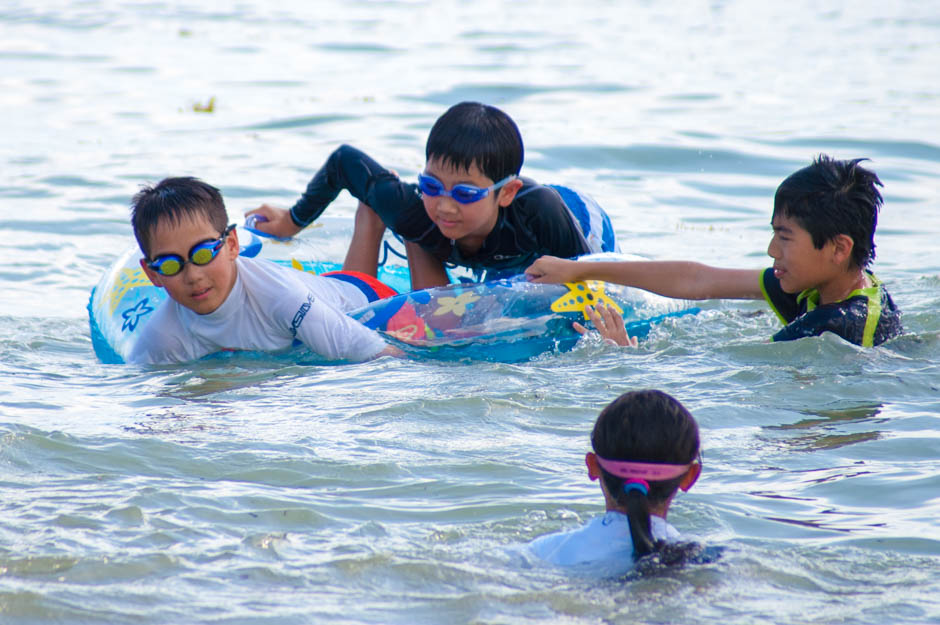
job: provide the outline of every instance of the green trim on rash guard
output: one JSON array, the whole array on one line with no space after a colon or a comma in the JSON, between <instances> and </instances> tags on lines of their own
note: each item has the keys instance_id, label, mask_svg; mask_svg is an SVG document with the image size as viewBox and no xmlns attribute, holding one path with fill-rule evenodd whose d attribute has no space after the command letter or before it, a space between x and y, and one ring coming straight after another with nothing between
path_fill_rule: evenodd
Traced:
<instances>
[{"instance_id":1,"label":"green trim on rash guard","mask_svg":"<svg viewBox=\"0 0 940 625\"><path fill-rule=\"evenodd\" d=\"M852 292L867 295L868 297L868 314L863 335L863 347L869 347L874 346L874 336L881 317L882 307L880 293L882 285L874 275L870 274L873 285L874 286Z\"/></svg>"},{"instance_id":2,"label":"green trim on rash guard","mask_svg":"<svg viewBox=\"0 0 940 625\"><path fill-rule=\"evenodd\" d=\"M778 318L782 324L786 325L788 321L774 303L774 300L768 292L764 279L769 271L772 277L772 267L763 272L759 281L761 290L764 298L774 313Z\"/></svg>"},{"instance_id":3,"label":"green trim on rash guard","mask_svg":"<svg viewBox=\"0 0 940 625\"><path fill-rule=\"evenodd\" d=\"M840 302L844 302L856 297L865 297L867 305L867 310L861 345L865 347L872 347L874 336L882 311L880 292L882 284L872 273L866 272L872 282L871 286L853 290ZM797 297L797 304L801 306L805 300L806 312L811 312L817 308L820 297L817 289L809 289L800 293Z\"/></svg>"}]
</instances>

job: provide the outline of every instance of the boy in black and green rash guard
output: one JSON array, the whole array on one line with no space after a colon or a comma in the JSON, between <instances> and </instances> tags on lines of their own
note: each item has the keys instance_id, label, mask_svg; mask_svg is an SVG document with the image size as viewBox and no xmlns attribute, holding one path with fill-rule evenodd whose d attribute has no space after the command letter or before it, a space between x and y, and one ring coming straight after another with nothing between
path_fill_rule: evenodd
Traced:
<instances>
[{"instance_id":1,"label":"boy in black and green rash guard","mask_svg":"<svg viewBox=\"0 0 940 625\"><path fill-rule=\"evenodd\" d=\"M899 311L881 281L870 272L865 272L871 285L850 291L847 297L837 302L821 305L818 289L808 289L795 296L783 290L771 267L762 272L761 285L766 300L785 327L773 335L773 341L783 341L818 335L826 331L832 332L855 344L867 347L878 345L902 332Z\"/></svg>"},{"instance_id":2,"label":"boy in black and green rash guard","mask_svg":"<svg viewBox=\"0 0 940 625\"><path fill-rule=\"evenodd\" d=\"M860 346L874 346L902 333L900 313L884 286L867 268L875 256L874 233L882 197L876 186L882 186L876 174L858 165L861 160L835 160L821 154L811 165L792 174L776 190L772 223L774 233L767 252L774 260L773 267L765 270L717 268L693 262L677 261L607 262L580 263L549 257L538 259L525 273L535 282L570 282L587 279L603 280L641 288L666 296L685 299L766 299L786 327L772 337L776 342L832 332ZM600 333L622 344L628 344L617 312L606 309L592 313Z\"/></svg>"},{"instance_id":3,"label":"boy in black and green rash guard","mask_svg":"<svg viewBox=\"0 0 940 625\"><path fill-rule=\"evenodd\" d=\"M531 262L545 254L568 257L603 251L618 251L610 218L591 198L566 187L540 184L519 176L524 154L520 132L510 117L497 108L476 102L462 102L448 109L433 126L427 139L425 170L418 175L418 185L401 181L396 173L385 168L356 148L344 144L333 152L290 210L264 205L247 213L262 215L267 221L255 227L271 234L291 237L315 220L344 189L360 200L353 237L343 266L375 276L381 238L386 226L405 239L413 289L447 284L444 262L471 268L489 279L522 273Z\"/></svg>"}]
</instances>

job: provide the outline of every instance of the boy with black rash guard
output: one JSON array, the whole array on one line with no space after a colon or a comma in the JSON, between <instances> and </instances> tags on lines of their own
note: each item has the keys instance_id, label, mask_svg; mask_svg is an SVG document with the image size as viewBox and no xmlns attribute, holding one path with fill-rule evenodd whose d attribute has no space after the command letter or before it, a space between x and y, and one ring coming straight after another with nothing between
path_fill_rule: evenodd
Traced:
<instances>
[{"instance_id":1,"label":"boy with black rash guard","mask_svg":"<svg viewBox=\"0 0 940 625\"><path fill-rule=\"evenodd\" d=\"M265 217L256 227L275 235L292 236L314 221L344 188L359 200L354 234L344 266L375 276L380 242L386 226L405 240L414 289L448 284L444 262L469 267L490 279L518 274L542 254L571 257L593 252L618 250L608 215L589 197L562 186L543 186L518 175L523 162L523 143L517 127L510 117L495 107L466 101L451 107L433 126L426 144L426 168L418 177L418 185L404 182L362 152L345 144L337 149L309 183L303 195L289 211L265 204L249 213Z\"/></svg>"},{"instance_id":2,"label":"boy with black rash guard","mask_svg":"<svg viewBox=\"0 0 940 625\"><path fill-rule=\"evenodd\" d=\"M861 160L835 160L821 154L811 165L790 175L776 190L772 219L773 235L767 252L774 260L773 267L765 270L715 268L698 263L678 261L608 262L584 263L546 257L538 260L525 272L534 282L570 282L587 279L597 279L637 287L670 297L689 299L766 299L785 327L773 336L774 341L790 340L832 332L853 343L866 347L877 345L902 333L899 311L882 283L867 268L875 256L874 234L882 197L876 186L882 186L876 174L858 165ZM623 325L615 311L605 310L601 316L595 311L592 317L600 320L598 328L606 336L616 323ZM616 343L625 344L621 337L610 336Z\"/></svg>"}]
</instances>

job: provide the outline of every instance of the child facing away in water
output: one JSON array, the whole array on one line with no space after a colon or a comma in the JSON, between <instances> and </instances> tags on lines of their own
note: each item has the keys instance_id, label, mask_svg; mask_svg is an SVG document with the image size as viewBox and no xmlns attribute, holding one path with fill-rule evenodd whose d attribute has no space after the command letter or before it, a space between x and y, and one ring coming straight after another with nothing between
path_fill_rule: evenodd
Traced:
<instances>
[{"instance_id":1,"label":"child facing away in water","mask_svg":"<svg viewBox=\"0 0 940 625\"><path fill-rule=\"evenodd\" d=\"M882 197L876 186L882 185L875 173L858 165L862 159L836 160L821 154L812 164L787 177L776 190L772 220L773 235L766 253L774 259L772 269L725 269L687 261L646 261L576 262L548 256L538 259L525 272L534 282L571 282L595 279L641 288L664 296L685 299L766 299L785 327L773 336L773 341L786 341L831 332L850 342L865 347L878 345L902 332L899 310L883 285L868 268L875 255L874 233ZM622 322L615 311L604 311L610 329ZM608 337L622 345L628 344L615 335Z\"/></svg>"},{"instance_id":2,"label":"child facing away in water","mask_svg":"<svg viewBox=\"0 0 940 625\"><path fill-rule=\"evenodd\" d=\"M670 506L678 490L688 491L699 477L702 468L698 427L696 421L680 402L664 392L653 390L626 392L601 411L591 434L592 451L587 453L585 459L590 480L599 480L607 512L577 530L542 536L530 543L529 548L540 559L559 566L584 568L610 576L618 576L630 571L639 560L651 554L658 554L659 561L669 564L685 561L698 550L698 544L678 542L679 532L665 520Z\"/></svg>"}]
</instances>

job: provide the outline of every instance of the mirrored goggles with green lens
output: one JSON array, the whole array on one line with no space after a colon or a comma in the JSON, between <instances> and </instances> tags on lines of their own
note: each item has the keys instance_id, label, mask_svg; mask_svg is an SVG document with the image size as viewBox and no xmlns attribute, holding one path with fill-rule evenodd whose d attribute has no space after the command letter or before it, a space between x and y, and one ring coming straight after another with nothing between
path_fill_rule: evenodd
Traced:
<instances>
[{"instance_id":1,"label":"mirrored goggles with green lens","mask_svg":"<svg viewBox=\"0 0 940 625\"><path fill-rule=\"evenodd\" d=\"M164 276L173 276L179 274L187 263L202 266L209 264L217 256L229 234L235 229L236 225L232 224L225 229L219 239L203 241L195 245L190 249L187 260L176 254L166 254L157 257L147 263L151 269Z\"/></svg>"}]
</instances>

